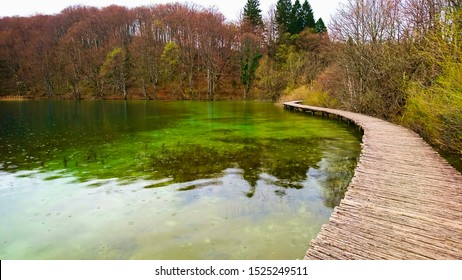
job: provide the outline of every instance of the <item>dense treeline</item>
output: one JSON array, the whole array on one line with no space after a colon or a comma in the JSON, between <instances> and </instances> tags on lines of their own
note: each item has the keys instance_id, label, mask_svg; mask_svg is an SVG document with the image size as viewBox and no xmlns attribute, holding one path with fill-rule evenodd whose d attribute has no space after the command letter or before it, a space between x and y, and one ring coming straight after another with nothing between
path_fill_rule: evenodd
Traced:
<instances>
[{"instance_id":1,"label":"dense treeline","mask_svg":"<svg viewBox=\"0 0 462 280\"><path fill-rule=\"evenodd\" d=\"M338 10L330 25L331 41L329 55L331 59L328 64L306 91L302 91L301 97L322 106L333 106L374 116L406 125L418 132L431 143L446 151L454 154L456 158L462 158L462 0L348 0Z\"/></svg>"},{"instance_id":2,"label":"dense treeline","mask_svg":"<svg viewBox=\"0 0 462 280\"><path fill-rule=\"evenodd\" d=\"M167 98L203 98L204 89L209 98L213 98L221 79L225 79L230 85L235 77L230 74L236 66L230 58L235 54L238 32L235 26L225 23L224 17L218 12L188 5L170 4L132 9L116 6L100 9L82 6L70 7L55 16L40 15L27 18L3 18L0 23L1 45L1 56L2 94L22 94L35 96L62 97L79 99L91 97L98 98L130 98L136 95L155 100L162 92L167 93Z\"/></svg>"},{"instance_id":3,"label":"dense treeline","mask_svg":"<svg viewBox=\"0 0 462 280\"><path fill-rule=\"evenodd\" d=\"M33 97L66 98L225 99L305 99L312 104L340 108L363 113L406 125L418 132L431 143L462 158L462 0L348 0L340 6L330 23L329 34L322 19L315 19L309 1L278 0L265 17L261 13L259 0L247 0L241 19L236 22L229 22L217 11L192 5L172 4L129 9L117 6L100 9L89 7L71 7L54 16L39 15L27 18L0 18L0 95L19 95Z\"/></svg>"},{"instance_id":4,"label":"dense treeline","mask_svg":"<svg viewBox=\"0 0 462 280\"><path fill-rule=\"evenodd\" d=\"M171 4L129 9L117 5L100 9L83 6L69 7L57 15L39 15L26 18L20 17L0 19L0 95L20 95L33 97L70 98L79 99L96 98L196 99L241 98L270 98L261 90L255 88L255 74L261 58L276 38L277 29L269 30L262 18L259 1L249 0L244 10L241 20L235 23L227 22L222 14L215 10L187 4Z\"/></svg>"},{"instance_id":5,"label":"dense treeline","mask_svg":"<svg viewBox=\"0 0 462 280\"><path fill-rule=\"evenodd\" d=\"M306 91L306 86L311 84L315 79L330 63L333 57L330 54L330 47L331 43L328 36L327 29L322 19L315 20L311 5L305 0L302 5L299 0L295 0L293 3L289 0L278 0L276 6L270 9L269 14L266 19L266 29L270 35L267 50L264 54L260 62L257 70L256 89L263 92L273 100L278 100L285 94L301 87L302 91Z\"/></svg>"}]
</instances>

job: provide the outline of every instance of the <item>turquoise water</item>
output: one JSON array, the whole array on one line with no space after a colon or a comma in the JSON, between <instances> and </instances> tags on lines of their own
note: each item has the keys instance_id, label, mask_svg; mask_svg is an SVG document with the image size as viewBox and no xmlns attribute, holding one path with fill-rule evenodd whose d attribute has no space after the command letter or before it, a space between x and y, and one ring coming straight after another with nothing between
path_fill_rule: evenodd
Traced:
<instances>
[{"instance_id":1,"label":"turquoise water","mask_svg":"<svg viewBox=\"0 0 462 280\"><path fill-rule=\"evenodd\" d=\"M0 102L0 259L293 259L302 258L309 243L316 235L342 197L351 178L360 152L360 135L343 123L287 112L272 103L242 102L208 102L82 101L24 101L20 102Z\"/></svg>"}]
</instances>

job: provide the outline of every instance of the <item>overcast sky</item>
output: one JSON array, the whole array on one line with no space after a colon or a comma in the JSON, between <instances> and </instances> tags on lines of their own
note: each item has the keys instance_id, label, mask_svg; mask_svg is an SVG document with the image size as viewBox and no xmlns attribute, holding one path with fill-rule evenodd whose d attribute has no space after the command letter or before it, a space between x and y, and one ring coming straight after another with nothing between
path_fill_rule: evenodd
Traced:
<instances>
[{"instance_id":1,"label":"overcast sky","mask_svg":"<svg viewBox=\"0 0 462 280\"><path fill-rule=\"evenodd\" d=\"M216 6L220 12L224 14L227 19L232 20L237 19L238 14L243 8L247 0L227 0L223 1L213 0L114 0L27 0L6 0L1 4L0 17L11 16L28 16L36 14L54 14L58 13L66 7L79 4L100 7L108 6L114 4L130 7L163 3L182 2L186 2L199 4L205 7ZM309 0L314 12L316 19L322 17L325 22L328 23L331 15L335 12L340 2L345 0ZM271 5L276 4L277 0L260 0L261 8L263 12L263 16L266 16L268 10Z\"/></svg>"}]
</instances>

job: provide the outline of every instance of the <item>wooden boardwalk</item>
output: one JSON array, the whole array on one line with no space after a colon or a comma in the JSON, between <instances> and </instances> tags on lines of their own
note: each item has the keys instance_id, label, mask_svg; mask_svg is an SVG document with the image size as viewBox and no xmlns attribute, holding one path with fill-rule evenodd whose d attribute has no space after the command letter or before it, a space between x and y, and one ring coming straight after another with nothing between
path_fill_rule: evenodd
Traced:
<instances>
[{"instance_id":1,"label":"wooden boardwalk","mask_svg":"<svg viewBox=\"0 0 462 280\"><path fill-rule=\"evenodd\" d=\"M362 152L353 178L343 199L315 239L313 239L304 259L455 259L462 260L462 175L452 167L435 151L415 133L403 127L372 117L345 111L301 105L297 102L284 103L286 109L314 114L317 113L347 120L353 122L363 129Z\"/></svg>"}]
</instances>

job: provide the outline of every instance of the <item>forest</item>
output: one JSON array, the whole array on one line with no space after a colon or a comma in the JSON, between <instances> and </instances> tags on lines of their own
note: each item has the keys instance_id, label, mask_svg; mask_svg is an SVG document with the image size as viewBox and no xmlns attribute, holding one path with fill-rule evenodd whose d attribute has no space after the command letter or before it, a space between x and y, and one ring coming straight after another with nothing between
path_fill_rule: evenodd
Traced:
<instances>
[{"instance_id":1,"label":"forest","mask_svg":"<svg viewBox=\"0 0 462 280\"><path fill-rule=\"evenodd\" d=\"M275 10L271 11L272 15L263 19L258 1L252 0L243 9L242 19L236 22L228 22L219 11L190 4L172 4L148 6L131 9L119 6L111 6L101 9L83 6L70 7L55 15L38 15L30 17L2 18L0 22L0 63L1 95L19 95L37 97L77 99L99 98L120 99L142 98L149 99L242 99L266 98L263 94L253 95L256 72L263 54L274 53L278 32L274 16ZM288 15L291 21L287 31L297 35L307 28L310 33L316 33L316 27L320 25L319 34L327 30L321 19L317 26L310 6L307 0L302 4L297 0L294 5L289 0Z\"/></svg>"},{"instance_id":2,"label":"forest","mask_svg":"<svg viewBox=\"0 0 462 280\"><path fill-rule=\"evenodd\" d=\"M37 15L29 17L6 17L0 19L0 96L21 96L26 98L77 99L222 100L240 99L283 100L303 99L310 104L344 109L374 116L410 127L439 149L462 158L462 0L347 0L338 7L327 27L322 19L316 19L308 1L277 0L266 15L262 15L259 0L248 0L238 21L229 21L217 10L190 4L174 4L146 6L130 9L119 6L110 6L102 9L84 6L70 7L55 15Z\"/></svg>"}]
</instances>

